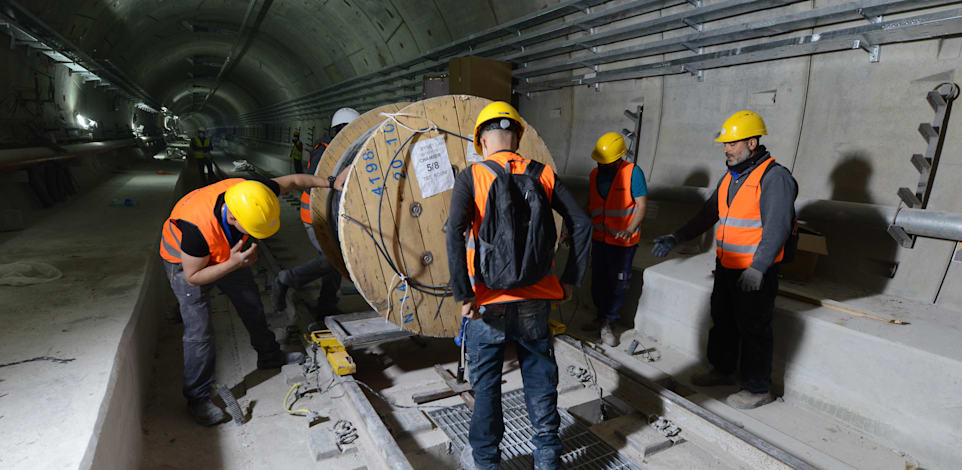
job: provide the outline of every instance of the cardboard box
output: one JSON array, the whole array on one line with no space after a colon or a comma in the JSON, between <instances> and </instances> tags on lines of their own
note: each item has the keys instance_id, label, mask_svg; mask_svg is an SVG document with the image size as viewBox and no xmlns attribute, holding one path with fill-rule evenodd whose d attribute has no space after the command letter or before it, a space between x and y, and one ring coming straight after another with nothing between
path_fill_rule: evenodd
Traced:
<instances>
[{"instance_id":1,"label":"cardboard box","mask_svg":"<svg viewBox=\"0 0 962 470\"><path fill-rule=\"evenodd\" d=\"M422 94L422 100L435 97L448 95L451 94L449 90L449 79L448 74L425 75L423 79Z\"/></svg>"},{"instance_id":2,"label":"cardboard box","mask_svg":"<svg viewBox=\"0 0 962 470\"><path fill-rule=\"evenodd\" d=\"M465 94L477 96L497 101L511 101L512 86L511 63L477 57L460 57L449 60L449 94Z\"/></svg>"},{"instance_id":3,"label":"cardboard box","mask_svg":"<svg viewBox=\"0 0 962 470\"><path fill-rule=\"evenodd\" d=\"M804 222L799 221L799 236L797 253L793 262L789 263L783 263L780 267L780 273L784 279L796 281L805 281L809 280L814 276L817 266L818 258L823 255L828 255L827 244L826 239L824 235L807 226Z\"/></svg>"}]
</instances>

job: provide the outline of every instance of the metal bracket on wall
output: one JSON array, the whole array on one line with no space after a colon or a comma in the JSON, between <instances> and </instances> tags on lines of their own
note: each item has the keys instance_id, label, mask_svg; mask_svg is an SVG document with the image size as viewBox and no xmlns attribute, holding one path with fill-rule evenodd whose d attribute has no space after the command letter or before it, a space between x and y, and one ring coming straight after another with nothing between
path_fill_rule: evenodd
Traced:
<instances>
[{"instance_id":1,"label":"metal bracket on wall","mask_svg":"<svg viewBox=\"0 0 962 470\"><path fill-rule=\"evenodd\" d=\"M869 60L871 63L875 63L879 62L880 54L880 46L871 44L865 37L861 37L858 39L854 40L853 49L862 49L868 53Z\"/></svg>"},{"instance_id":2,"label":"metal bracket on wall","mask_svg":"<svg viewBox=\"0 0 962 470\"><path fill-rule=\"evenodd\" d=\"M627 109L624 112L625 116L632 120L634 131L630 131L627 129L622 129L622 134L627 138L631 138L631 142L629 145L628 155L633 163L637 163L638 153L638 148L640 144L640 137L644 106L639 104L634 111Z\"/></svg>"},{"instance_id":3,"label":"metal bracket on wall","mask_svg":"<svg viewBox=\"0 0 962 470\"><path fill-rule=\"evenodd\" d=\"M911 158L911 162L919 173L919 181L915 192L906 187L899 188L897 194L904 205L910 208L926 209L929 202L945 139L945 135L951 112L951 106L960 93L960 87L954 83L943 83L927 93L926 99L935 113L933 123L921 123L918 129L919 133L928 143L925 154L914 154ZM898 212L895 219L888 229L889 234L904 248L913 248L917 237L906 233L904 229L897 225Z\"/></svg>"}]
</instances>

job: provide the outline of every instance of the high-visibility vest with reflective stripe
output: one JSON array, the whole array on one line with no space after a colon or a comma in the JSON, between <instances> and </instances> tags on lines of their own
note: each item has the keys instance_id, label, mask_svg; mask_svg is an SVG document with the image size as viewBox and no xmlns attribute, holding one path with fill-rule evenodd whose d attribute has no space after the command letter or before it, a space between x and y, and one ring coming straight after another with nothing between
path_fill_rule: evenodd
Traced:
<instances>
[{"instance_id":1,"label":"high-visibility vest with reflective stripe","mask_svg":"<svg viewBox=\"0 0 962 470\"><path fill-rule=\"evenodd\" d=\"M293 143L292 148L290 154L290 158L296 160L302 160L303 143L300 141L295 142L297 143Z\"/></svg>"},{"instance_id":2,"label":"high-visibility vest with reflective stripe","mask_svg":"<svg viewBox=\"0 0 962 470\"><path fill-rule=\"evenodd\" d=\"M632 175L635 165L622 159L606 198L602 198L598 191L597 184L598 167L594 169L590 176L590 190L589 209L592 219L593 227L592 236L593 240L601 241L610 245L628 247L638 245L640 238L640 226L628 239L620 239L615 237L616 233L629 229L636 204L631 192L631 183Z\"/></svg>"},{"instance_id":3,"label":"high-visibility vest with reflective stripe","mask_svg":"<svg viewBox=\"0 0 962 470\"><path fill-rule=\"evenodd\" d=\"M193 137L193 157L198 159L205 158L210 158L210 153L205 149L211 147L211 143L210 138L206 137L202 140L198 137Z\"/></svg>"},{"instance_id":4,"label":"high-visibility vest with reflective stripe","mask_svg":"<svg viewBox=\"0 0 962 470\"><path fill-rule=\"evenodd\" d=\"M198 227L209 248L209 265L221 263L229 259L231 247L220 221L213 214L218 197L229 188L245 180L241 178L231 178L195 190L187 194L176 203L169 217L163 222L160 246L160 255L167 261L173 263L181 263L181 244L182 234L174 220L183 220L191 223ZM248 238L245 234L243 240Z\"/></svg>"},{"instance_id":5,"label":"high-visibility vest with reflective stripe","mask_svg":"<svg viewBox=\"0 0 962 470\"><path fill-rule=\"evenodd\" d=\"M300 199L300 217L303 224L312 224L312 218L310 208L310 189L302 192ZM323 141L314 146L312 154L317 151L322 144L326 149L329 145ZM308 169L313 163L312 158L309 158L308 163Z\"/></svg>"},{"instance_id":6,"label":"high-visibility vest with reflective stripe","mask_svg":"<svg viewBox=\"0 0 962 470\"><path fill-rule=\"evenodd\" d=\"M760 206L761 192L761 180L768 166L775 163L775 159L769 158L754 169L739 188L730 206L727 201L732 176L730 172L724 177L717 191L719 222L716 232L716 254L723 267L731 269L748 269L752 264L755 253L762 238L762 223ZM782 261L784 253L783 247L775 259L776 263Z\"/></svg>"},{"instance_id":7,"label":"high-visibility vest with reflective stripe","mask_svg":"<svg viewBox=\"0 0 962 470\"><path fill-rule=\"evenodd\" d=\"M561 300L564 296L563 288L555 275L550 275L533 285L521 288L506 290L489 289L483 283L476 279L476 259L477 235L486 212L486 205L490 188L496 176L489 168L482 164L475 164L470 167L474 182L475 216L466 238L466 258L469 277L479 306L526 300ZM514 153L505 151L493 155L488 158L507 168L510 160L510 171L514 174L523 174L530 161ZM540 177L548 201L552 200L555 178L554 172L546 166Z\"/></svg>"}]
</instances>

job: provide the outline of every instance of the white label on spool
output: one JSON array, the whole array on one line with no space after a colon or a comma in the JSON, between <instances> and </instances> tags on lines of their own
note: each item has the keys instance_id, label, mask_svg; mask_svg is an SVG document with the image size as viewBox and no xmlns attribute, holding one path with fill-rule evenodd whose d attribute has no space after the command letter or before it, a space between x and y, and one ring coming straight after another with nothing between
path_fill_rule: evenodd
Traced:
<instances>
[{"instance_id":1,"label":"white label on spool","mask_svg":"<svg viewBox=\"0 0 962 470\"><path fill-rule=\"evenodd\" d=\"M413 145L411 155L419 185L421 189L423 199L430 197L453 188L454 182L454 176L443 135L434 138L420 141Z\"/></svg>"},{"instance_id":2,"label":"white label on spool","mask_svg":"<svg viewBox=\"0 0 962 470\"><path fill-rule=\"evenodd\" d=\"M476 152L473 142L472 142L467 145L466 161L470 163L475 163L483 161L483 157Z\"/></svg>"}]
</instances>

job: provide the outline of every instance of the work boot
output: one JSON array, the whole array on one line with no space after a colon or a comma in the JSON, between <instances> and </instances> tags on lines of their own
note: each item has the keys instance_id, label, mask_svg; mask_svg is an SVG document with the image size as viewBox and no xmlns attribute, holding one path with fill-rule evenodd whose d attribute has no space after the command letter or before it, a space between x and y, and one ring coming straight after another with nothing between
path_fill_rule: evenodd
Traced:
<instances>
[{"instance_id":1,"label":"work boot","mask_svg":"<svg viewBox=\"0 0 962 470\"><path fill-rule=\"evenodd\" d=\"M734 408L741 409L754 409L774 401L774 397L770 392L758 393L754 393L744 389L728 396L726 402Z\"/></svg>"},{"instance_id":2,"label":"work boot","mask_svg":"<svg viewBox=\"0 0 962 470\"><path fill-rule=\"evenodd\" d=\"M281 281L279 272L278 275L274 276L272 280L271 292L272 304L275 312L283 312L286 308L286 295L288 286Z\"/></svg>"},{"instance_id":3,"label":"work boot","mask_svg":"<svg viewBox=\"0 0 962 470\"><path fill-rule=\"evenodd\" d=\"M230 416L217 406L208 398L205 398L192 403L188 403L188 408L191 415L196 422L204 426L213 426L230 420Z\"/></svg>"},{"instance_id":4,"label":"work boot","mask_svg":"<svg viewBox=\"0 0 962 470\"><path fill-rule=\"evenodd\" d=\"M611 347L617 347L619 343L619 338L615 335L609 322L606 321L602 323L600 330L600 337L603 343Z\"/></svg>"},{"instance_id":5,"label":"work boot","mask_svg":"<svg viewBox=\"0 0 962 470\"><path fill-rule=\"evenodd\" d=\"M707 387L729 385L733 385L736 383L734 379L731 375L722 373L714 369L706 373L696 374L692 376L691 383L696 386L703 387Z\"/></svg>"},{"instance_id":6,"label":"work boot","mask_svg":"<svg viewBox=\"0 0 962 470\"><path fill-rule=\"evenodd\" d=\"M286 352L279 350L274 353L258 358L257 365L257 369L273 369L280 368L284 365L291 364L302 364L306 359L306 354L299 352Z\"/></svg>"},{"instance_id":7,"label":"work boot","mask_svg":"<svg viewBox=\"0 0 962 470\"><path fill-rule=\"evenodd\" d=\"M472 449L470 445L465 445L461 452L459 460L460 464L460 468L463 470L476 470L477 468L473 458L473 454Z\"/></svg>"},{"instance_id":8,"label":"work boot","mask_svg":"<svg viewBox=\"0 0 962 470\"><path fill-rule=\"evenodd\" d=\"M588 322L582 324L581 327L582 331L591 332L599 331L602 326L606 321L602 318L596 317Z\"/></svg>"}]
</instances>

